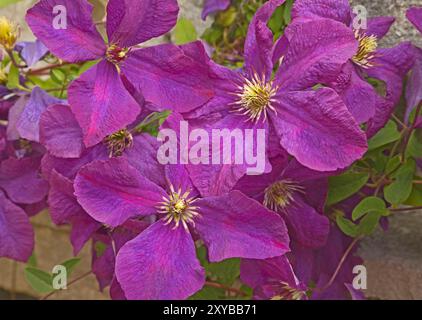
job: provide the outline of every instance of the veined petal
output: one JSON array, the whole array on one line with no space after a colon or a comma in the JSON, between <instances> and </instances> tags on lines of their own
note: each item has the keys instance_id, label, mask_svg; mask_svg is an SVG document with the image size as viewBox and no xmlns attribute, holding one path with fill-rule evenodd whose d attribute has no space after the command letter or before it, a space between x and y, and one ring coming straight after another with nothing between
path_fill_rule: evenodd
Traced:
<instances>
[{"instance_id":1,"label":"veined petal","mask_svg":"<svg viewBox=\"0 0 422 320\"><path fill-rule=\"evenodd\" d=\"M299 90L309 88L317 84L326 83L335 79L345 63L355 55L358 45L352 30L344 25L336 21L328 19L319 19L310 21L293 23L285 30L289 37L289 48L279 69L276 74L275 84L280 86L282 90Z\"/></svg>"},{"instance_id":2,"label":"veined petal","mask_svg":"<svg viewBox=\"0 0 422 320\"><path fill-rule=\"evenodd\" d=\"M292 19L311 18L309 19L322 18L327 18L335 20L344 24L348 26L351 22L352 17L351 13L351 8L348 0L296 0L292 9Z\"/></svg>"},{"instance_id":3,"label":"veined petal","mask_svg":"<svg viewBox=\"0 0 422 320\"><path fill-rule=\"evenodd\" d=\"M122 71L124 74L133 85L141 90L146 100L160 107L180 112L187 112L202 105L213 97L214 93L208 65L209 58L201 42L198 41L193 43L182 46L177 46L170 44L165 44L147 48L132 51L127 59L122 66Z\"/></svg>"},{"instance_id":4,"label":"veined petal","mask_svg":"<svg viewBox=\"0 0 422 320\"><path fill-rule=\"evenodd\" d=\"M324 88L317 91L292 92L280 95L276 106L277 114L269 114L278 135L281 140L281 145L303 165L316 171L332 171L348 166L363 156L367 149L367 143L366 138L340 98L332 89Z\"/></svg>"},{"instance_id":5,"label":"veined petal","mask_svg":"<svg viewBox=\"0 0 422 320\"><path fill-rule=\"evenodd\" d=\"M367 25L367 29L365 30L364 31L366 35L374 35L379 39L380 39L385 36L388 32L391 26L395 21L395 17L381 16L380 17L376 17L368 18Z\"/></svg>"},{"instance_id":6,"label":"veined petal","mask_svg":"<svg viewBox=\"0 0 422 320\"><path fill-rule=\"evenodd\" d=\"M33 204L42 201L47 194L48 190L48 183L39 177L38 170L40 166L40 157L29 157L20 159L12 158L2 161L0 167L0 187L4 189L8 196L13 202L23 204Z\"/></svg>"},{"instance_id":7,"label":"veined petal","mask_svg":"<svg viewBox=\"0 0 422 320\"><path fill-rule=\"evenodd\" d=\"M0 257L5 257L24 262L28 260L32 253L34 245L34 235L32 227L24 210L14 204L9 200L6 197L2 191L0 191Z\"/></svg>"},{"instance_id":8,"label":"veined petal","mask_svg":"<svg viewBox=\"0 0 422 320\"><path fill-rule=\"evenodd\" d=\"M418 103L421 103L422 99L422 53L421 58L416 61L412 69L411 74L407 83L406 90L406 99L407 103L406 116L406 120L408 120L411 113L413 109L417 107Z\"/></svg>"},{"instance_id":9,"label":"veined petal","mask_svg":"<svg viewBox=\"0 0 422 320\"><path fill-rule=\"evenodd\" d=\"M16 127L21 137L31 141L39 142L39 124L41 116L48 106L54 104L58 104L62 102L61 100L49 95L44 91L38 87L36 87L32 90L30 98L28 102L24 108L16 125Z\"/></svg>"},{"instance_id":10,"label":"veined petal","mask_svg":"<svg viewBox=\"0 0 422 320\"><path fill-rule=\"evenodd\" d=\"M273 34L267 24L272 15L277 8L285 2L285 0L270 0L263 5L255 14L250 24L245 42L244 54L245 58L245 69L252 75L256 73L261 76L265 75L267 79L270 79L273 67L272 61L273 39Z\"/></svg>"},{"instance_id":11,"label":"veined petal","mask_svg":"<svg viewBox=\"0 0 422 320\"><path fill-rule=\"evenodd\" d=\"M93 146L101 141L107 136L114 133L132 123L141 111L141 107L125 88L116 67L107 61L102 61L87 71L71 84L69 88L69 102L77 120L82 129L84 136L84 142L87 147Z\"/></svg>"},{"instance_id":12,"label":"veined petal","mask_svg":"<svg viewBox=\"0 0 422 320\"><path fill-rule=\"evenodd\" d=\"M75 180L75 194L82 207L95 219L107 225L115 227L120 225L130 218L139 216L155 214L156 207L166 194L163 189L144 177L123 158L114 158L107 161L96 161L87 165L80 170Z\"/></svg>"},{"instance_id":13,"label":"veined petal","mask_svg":"<svg viewBox=\"0 0 422 320\"><path fill-rule=\"evenodd\" d=\"M105 54L106 46L101 36L97 30L92 20L92 14L93 6L85 0L42 0L29 9L25 18L35 36L44 43L53 54L66 61L76 63L91 60L95 60L101 57Z\"/></svg>"},{"instance_id":14,"label":"veined petal","mask_svg":"<svg viewBox=\"0 0 422 320\"><path fill-rule=\"evenodd\" d=\"M179 10L177 0L109 0L107 7L107 32L110 43L115 43L122 47L130 47L166 33L172 29L176 23Z\"/></svg>"},{"instance_id":15,"label":"veined petal","mask_svg":"<svg viewBox=\"0 0 422 320\"><path fill-rule=\"evenodd\" d=\"M166 225L160 220L141 233L138 237L130 241L121 248L117 256L116 267L116 275L127 299L136 299L143 300L148 299L155 300L186 299L202 288L205 281L205 273L197 258L194 243L190 233L181 227L174 229L172 225Z\"/></svg>"},{"instance_id":16,"label":"veined petal","mask_svg":"<svg viewBox=\"0 0 422 320\"><path fill-rule=\"evenodd\" d=\"M40 143L46 147L46 148L53 156L65 158L79 158L84 148L82 131L70 107L66 105L52 105L41 115L40 124Z\"/></svg>"},{"instance_id":17,"label":"veined petal","mask_svg":"<svg viewBox=\"0 0 422 320\"><path fill-rule=\"evenodd\" d=\"M209 197L198 200L196 203L199 208L200 216L195 220L196 230L203 240L208 248L209 261L214 262L221 261L225 259L236 257L258 259L264 259L281 255L289 251L289 239L286 227L283 221L278 214L268 210L256 201L249 198L238 191L233 191L223 196Z\"/></svg>"},{"instance_id":18,"label":"veined petal","mask_svg":"<svg viewBox=\"0 0 422 320\"><path fill-rule=\"evenodd\" d=\"M408 9L406 13L406 16L411 23L422 33L422 7L412 7Z\"/></svg>"}]
</instances>

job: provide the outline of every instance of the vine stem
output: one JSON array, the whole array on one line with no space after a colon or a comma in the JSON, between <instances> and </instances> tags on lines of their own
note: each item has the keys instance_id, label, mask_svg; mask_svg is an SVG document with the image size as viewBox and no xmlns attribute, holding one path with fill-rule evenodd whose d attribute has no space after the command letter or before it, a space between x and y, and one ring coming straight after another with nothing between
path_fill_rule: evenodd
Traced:
<instances>
[{"instance_id":1,"label":"vine stem","mask_svg":"<svg viewBox=\"0 0 422 320\"><path fill-rule=\"evenodd\" d=\"M92 271L90 271L85 273L71 281L67 284L67 287L69 287L83 279L90 275L91 275ZM40 300L46 300L52 296L60 290L55 290L40 298Z\"/></svg>"},{"instance_id":2,"label":"vine stem","mask_svg":"<svg viewBox=\"0 0 422 320\"><path fill-rule=\"evenodd\" d=\"M41 74L46 71L48 71L52 69L64 66L70 64L65 62L64 62L61 62L53 64L47 66L32 70L29 70L28 73L30 75L36 75Z\"/></svg>"},{"instance_id":3,"label":"vine stem","mask_svg":"<svg viewBox=\"0 0 422 320\"><path fill-rule=\"evenodd\" d=\"M411 211L418 210L422 209L422 206L414 206L416 207L400 208L390 208L388 209L392 212L394 212Z\"/></svg>"},{"instance_id":4,"label":"vine stem","mask_svg":"<svg viewBox=\"0 0 422 320\"><path fill-rule=\"evenodd\" d=\"M316 289L317 291L322 292L329 288L334 282L343 265L353 248L356 244L358 241L362 239L362 236L361 236L354 239L347 248L340 260L338 264L336 269L331 277L325 286L319 289Z\"/></svg>"},{"instance_id":5,"label":"vine stem","mask_svg":"<svg viewBox=\"0 0 422 320\"><path fill-rule=\"evenodd\" d=\"M241 290L225 286L219 283L211 282L207 281L206 283L205 281L205 285L211 287L227 290L227 291L238 294L243 296L247 296L247 294Z\"/></svg>"}]
</instances>

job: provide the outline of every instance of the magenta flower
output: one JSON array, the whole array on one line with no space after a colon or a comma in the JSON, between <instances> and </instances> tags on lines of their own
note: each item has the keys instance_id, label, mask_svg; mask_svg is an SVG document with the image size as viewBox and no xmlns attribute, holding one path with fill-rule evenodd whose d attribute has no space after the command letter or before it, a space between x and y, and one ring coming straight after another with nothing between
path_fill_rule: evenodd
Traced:
<instances>
[{"instance_id":1,"label":"magenta flower","mask_svg":"<svg viewBox=\"0 0 422 320\"><path fill-rule=\"evenodd\" d=\"M328 190L328 181L326 173L314 171L302 166L295 159L288 161L288 155L275 157L271 159L272 169L270 173L258 176L245 176L235 185L234 190L238 190L261 203L269 209L279 213L286 222L289 229L289 234L291 239L296 241L305 247L316 248L325 245L329 232L329 219L322 214Z\"/></svg>"},{"instance_id":2,"label":"magenta flower","mask_svg":"<svg viewBox=\"0 0 422 320\"><path fill-rule=\"evenodd\" d=\"M359 123L368 122L367 135L372 136L386 124L394 107L398 102L401 95L403 78L414 63L414 52L410 42L404 42L393 48L383 49L378 49L378 42L388 31L395 19L391 17L381 17L369 18L367 22L367 29L354 30L353 25L353 14L348 0L333 1L335 0L323 1L299 0L294 3L292 11L293 24L297 22L324 20L328 19L341 22L353 31L358 42L359 46L336 80L328 83L340 95L352 114ZM380 96L366 80L367 76L386 82L386 96Z\"/></svg>"},{"instance_id":3,"label":"magenta flower","mask_svg":"<svg viewBox=\"0 0 422 320\"><path fill-rule=\"evenodd\" d=\"M346 167L365 153L367 145L365 136L340 98L332 89L324 88L312 90L312 87L322 82L335 79L342 67L356 52L357 44L352 31L336 21L326 19L317 21L306 22L288 31L291 36L289 40L285 38L274 48L272 31L267 27L267 22L276 8L283 3L283 0L273 0L267 2L260 8L251 22L245 44L245 67L240 73L208 62L215 73L216 96L201 108L178 110L191 125L211 131L213 129L265 129L270 140L266 144L267 152L280 146L297 159L302 165L318 171L331 171ZM232 166L197 165L188 167L194 184L202 194L216 194L230 190L245 173L246 167ZM282 62L273 80L272 76L275 52L280 52L280 44L285 44Z\"/></svg>"},{"instance_id":4,"label":"magenta flower","mask_svg":"<svg viewBox=\"0 0 422 320\"><path fill-rule=\"evenodd\" d=\"M415 65L413 66L411 74L407 84L406 91L407 108L406 113L406 119L407 121L411 113L417 106L422 100L422 49L416 47L416 58ZM413 23L416 28L422 33L422 7L413 7L407 10L406 15L409 21Z\"/></svg>"},{"instance_id":5,"label":"magenta flower","mask_svg":"<svg viewBox=\"0 0 422 320\"><path fill-rule=\"evenodd\" d=\"M285 225L280 217L238 191L215 197L200 197L196 189L191 182L186 169L181 165L161 166L161 170L151 170L151 166L159 166L155 160L157 153L157 141L150 137L142 135L136 137L144 150L144 155L137 153L138 161L136 166L130 164L125 157L115 158L105 161L95 161L83 167L79 172L75 180L75 194L82 207L96 220L110 227L118 227L130 219L151 216L156 216L158 220L119 250L116 262L116 276L127 299L185 299L203 287L205 280L205 274L196 257L194 241L199 236L206 244L210 261L214 262L234 257L244 257L260 259L282 255L289 250L289 241Z\"/></svg>"},{"instance_id":6,"label":"magenta flower","mask_svg":"<svg viewBox=\"0 0 422 320\"><path fill-rule=\"evenodd\" d=\"M213 95L212 88L204 81L199 81L200 74L204 68L193 58L197 53L185 52L183 48L170 45L163 45L142 49L135 49L136 45L168 32L176 23L178 12L177 0L108 0L106 25L108 44L104 43L91 18L92 6L85 0L42 0L28 11L26 19L33 32L49 49L55 56L72 63L101 59L99 63L87 71L78 79L72 83L69 89L69 102L83 133L84 142L87 147L93 146L109 135L119 130L134 121L142 110L127 85L127 80L135 85L136 90L141 90L146 99L160 106L173 105L177 106L184 105L197 106L207 101ZM56 6L66 7L66 28L55 28L54 18L58 14L53 13Z\"/></svg>"},{"instance_id":7,"label":"magenta flower","mask_svg":"<svg viewBox=\"0 0 422 320\"><path fill-rule=\"evenodd\" d=\"M205 0L204 3L203 10L201 16L203 20L206 20L207 16L211 14L217 13L217 12L226 10L230 5L231 1L229 0Z\"/></svg>"}]
</instances>

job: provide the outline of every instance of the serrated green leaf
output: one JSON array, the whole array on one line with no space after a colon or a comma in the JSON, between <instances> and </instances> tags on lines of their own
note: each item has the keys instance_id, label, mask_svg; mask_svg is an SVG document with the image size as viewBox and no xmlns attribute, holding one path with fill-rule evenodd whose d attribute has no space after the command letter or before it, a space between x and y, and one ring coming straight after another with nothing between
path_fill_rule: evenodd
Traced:
<instances>
[{"instance_id":1,"label":"serrated green leaf","mask_svg":"<svg viewBox=\"0 0 422 320\"><path fill-rule=\"evenodd\" d=\"M385 203L382 199L377 197L372 196L364 199L355 207L352 213L352 220L355 221L359 219L365 215L372 212L376 212L384 216L387 212L386 204Z\"/></svg>"},{"instance_id":2,"label":"serrated green leaf","mask_svg":"<svg viewBox=\"0 0 422 320\"><path fill-rule=\"evenodd\" d=\"M55 290L53 289L52 284L53 281L52 276L48 273L42 270L36 268L30 267L26 267L24 271L26 280L30 284L32 288L38 292L43 293L47 293Z\"/></svg>"},{"instance_id":3,"label":"serrated green leaf","mask_svg":"<svg viewBox=\"0 0 422 320\"><path fill-rule=\"evenodd\" d=\"M369 178L369 173L354 173L348 172L341 175L332 177L329 178L329 189L327 201L327 205L332 205L341 201L348 198L360 190L367 182Z\"/></svg>"},{"instance_id":4,"label":"serrated green leaf","mask_svg":"<svg viewBox=\"0 0 422 320\"><path fill-rule=\"evenodd\" d=\"M172 39L174 44L179 45L185 44L191 42L192 42L198 39L198 35L196 31L195 27L191 21L187 19L183 18L179 19L172 33Z\"/></svg>"},{"instance_id":5,"label":"serrated green leaf","mask_svg":"<svg viewBox=\"0 0 422 320\"><path fill-rule=\"evenodd\" d=\"M380 147L396 141L401 137L400 133L397 129L397 126L391 119L384 128L380 130L377 134L368 141L368 151L370 151L376 149Z\"/></svg>"},{"instance_id":6,"label":"serrated green leaf","mask_svg":"<svg viewBox=\"0 0 422 320\"><path fill-rule=\"evenodd\" d=\"M384 196L387 201L392 204L397 205L402 203L408 199L412 191L413 183L413 178L416 168L416 164L413 159L409 159L402 167L400 167L394 175L394 181L389 185L384 188Z\"/></svg>"}]
</instances>

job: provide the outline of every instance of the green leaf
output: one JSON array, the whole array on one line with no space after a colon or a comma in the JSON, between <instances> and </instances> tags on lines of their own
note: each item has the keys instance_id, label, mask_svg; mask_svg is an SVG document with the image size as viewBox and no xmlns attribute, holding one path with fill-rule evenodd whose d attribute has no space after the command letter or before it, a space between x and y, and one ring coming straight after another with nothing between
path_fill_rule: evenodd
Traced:
<instances>
[{"instance_id":1,"label":"green leaf","mask_svg":"<svg viewBox=\"0 0 422 320\"><path fill-rule=\"evenodd\" d=\"M411 136L406 153L406 157L412 157L416 159L418 158L422 158L422 130L420 131L414 131Z\"/></svg>"},{"instance_id":2,"label":"green leaf","mask_svg":"<svg viewBox=\"0 0 422 320\"><path fill-rule=\"evenodd\" d=\"M12 65L11 64L10 69L8 74L7 87L9 89L14 89L18 87L19 85L19 70L16 66Z\"/></svg>"},{"instance_id":3,"label":"green leaf","mask_svg":"<svg viewBox=\"0 0 422 320\"><path fill-rule=\"evenodd\" d=\"M213 277L217 278L218 282L229 286L233 284L240 274L240 259L228 259L221 262L208 264L205 268L207 272Z\"/></svg>"},{"instance_id":4,"label":"green leaf","mask_svg":"<svg viewBox=\"0 0 422 320\"><path fill-rule=\"evenodd\" d=\"M358 226L356 225L351 221L339 214L339 215L336 216L336 221L337 225L340 229L342 232L351 237L357 237L359 234Z\"/></svg>"},{"instance_id":5,"label":"green leaf","mask_svg":"<svg viewBox=\"0 0 422 320\"><path fill-rule=\"evenodd\" d=\"M195 27L191 21L187 19L183 18L179 19L173 31L172 36L173 43L177 44L175 45L180 45L188 43L194 41L198 39L198 36Z\"/></svg>"},{"instance_id":6,"label":"green leaf","mask_svg":"<svg viewBox=\"0 0 422 320\"><path fill-rule=\"evenodd\" d=\"M26 280L30 284L32 288L38 292L43 293L47 293L55 290L53 289L52 284L53 281L52 276L48 273L42 270L36 268L30 267L26 267L24 271Z\"/></svg>"},{"instance_id":7,"label":"green leaf","mask_svg":"<svg viewBox=\"0 0 422 320\"><path fill-rule=\"evenodd\" d=\"M382 217L382 214L378 212L372 211L364 216L360 222L357 229L359 237L361 235L368 235L372 234L376 227L378 226L380 218Z\"/></svg>"},{"instance_id":8,"label":"green leaf","mask_svg":"<svg viewBox=\"0 0 422 320\"><path fill-rule=\"evenodd\" d=\"M63 84L66 79L66 75L64 71L60 69L53 69L50 71L50 75L52 79L52 80L59 84Z\"/></svg>"},{"instance_id":9,"label":"green leaf","mask_svg":"<svg viewBox=\"0 0 422 320\"><path fill-rule=\"evenodd\" d=\"M221 300L226 298L225 295L225 290L220 288L216 288L208 286L204 286L202 290L199 291L189 298L189 300Z\"/></svg>"},{"instance_id":10,"label":"green leaf","mask_svg":"<svg viewBox=\"0 0 422 320\"><path fill-rule=\"evenodd\" d=\"M353 221L355 221L359 219L365 215L372 212L376 212L382 215L386 214L388 210L387 210L385 202L380 198L371 196L373 197L368 197L362 200L354 209L352 213L352 217Z\"/></svg>"},{"instance_id":11,"label":"green leaf","mask_svg":"<svg viewBox=\"0 0 422 320\"><path fill-rule=\"evenodd\" d=\"M23 0L0 0L0 8L4 8L5 7L19 2Z\"/></svg>"},{"instance_id":12,"label":"green leaf","mask_svg":"<svg viewBox=\"0 0 422 320\"><path fill-rule=\"evenodd\" d=\"M377 134L368 141L368 151L376 149L380 147L396 141L401 137L400 133L397 129L397 126L394 121L390 120L384 128L380 130Z\"/></svg>"},{"instance_id":13,"label":"green leaf","mask_svg":"<svg viewBox=\"0 0 422 320\"><path fill-rule=\"evenodd\" d=\"M79 258L72 258L60 264L66 268L68 278L70 276L74 269L79 263L82 260Z\"/></svg>"},{"instance_id":14,"label":"green leaf","mask_svg":"<svg viewBox=\"0 0 422 320\"><path fill-rule=\"evenodd\" d=\"M154 112L148 115L140 124L136 126L135 131L139 133L141 132L145 132L157 137L159 128L161 126L171 113L170 109L165 111L159 112Z\"/></svg>"},{"instance_id":15,"label":"green leaf","mask_svg":"<svg viewBox=\"0 0 422 320\"><path fill-rule=\"evenodd\" d=\"M226 10L219 13L216 18L216 23L221 26L226 27L228 27L233 24L237 17L237 9L234 7L232 6Z\"/></svg>"},{"instance_id":16,"label":"green leaf","mask_svg":"<svg viewBox=\"0 0 422 320\"><path fill-rule=\"evenodd\" d=\"M416 184L418 185L413 185L413 188L411 193L409 197L404 203L405 205L414 206L422 206L422 185L420 184Z\"/></svg>"},{"instance_id":17,"label":"green leaf","mask_svg":"<svg viewBox=\"0 0 422 320\"><path fill-rule=\"evenodd\" d=\"M341 175L332 177L329 178L329 189L327 201L327 205L332 205L341 201L348 198L360 190L367 182L369 178L369 173L354 173L348 172Z\"/></svg>"},{"instance_id":18,"label":"green leaf","mask_svg":"<svg viewBox=\"0 0 422 320\"><path fill-rule=\"evenodd\" d=\"M413 159L409 159L403 166L398 169L394 176L394 181L389 185L384 188L384 196L387 201L392 204L397 205L402 203L408 199L412 191L413 183L413 178L416 168L416 164Z\"/></svg>"}]
</instances>

